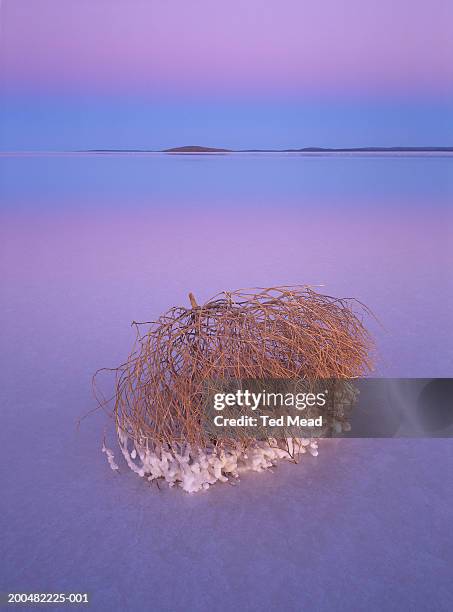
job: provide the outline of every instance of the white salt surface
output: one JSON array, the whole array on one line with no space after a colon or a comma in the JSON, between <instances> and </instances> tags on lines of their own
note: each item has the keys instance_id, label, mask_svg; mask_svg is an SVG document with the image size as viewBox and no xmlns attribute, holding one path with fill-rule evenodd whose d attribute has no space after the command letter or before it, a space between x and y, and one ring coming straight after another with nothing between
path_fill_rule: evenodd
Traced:
<instances>
[{"instance_id":1,"label":"white salt surface","mask_svg":"<svg viewBox=\"0 0 453 612\"><path fill-rule=\"evenodd\" d=\"M187 492L192 493L207 489L217 482L229 482L231 478L238 479L241 472L252 471L259 472L274 467L278 460L296 461L307 452L313 456L318 456L318 445L315 440L300 438L286 440L287 449L279 448L275 439L265 442L257 442L252 446L245 449L239 446L235 449L213 449L207 450L191 448L188 444L183 448L168 446L157 452L152 452L143 445L135 444L124 432L118 432L120 447L125 460L131 470L150 481L157 479L164 479L170 487L177 485ZM111 469L115 471L119 469L112 452L103 443L102 450L106 455ZM131 443L135 446L131 451L128 450Z\"/></svg>"}]
</instances>

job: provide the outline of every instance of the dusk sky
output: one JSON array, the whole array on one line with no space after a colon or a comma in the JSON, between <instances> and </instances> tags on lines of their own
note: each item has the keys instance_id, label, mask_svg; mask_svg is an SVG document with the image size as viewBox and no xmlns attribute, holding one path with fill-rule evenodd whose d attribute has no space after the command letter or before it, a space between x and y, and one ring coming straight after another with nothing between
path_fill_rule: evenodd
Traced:
<instances>
[{"instance_id":1,"label":"dusk sky","mask_svg":"<svg viewBox=\"0 0 453 612\"><path fill-rule=\"evenodd\" d=\"M85 148L158 148L189 144L236 147L453 145L453 2L447 0L35 0L3 0L0 4L0 145L2 150L67 150Z\"/></svg>"}]
</instances>

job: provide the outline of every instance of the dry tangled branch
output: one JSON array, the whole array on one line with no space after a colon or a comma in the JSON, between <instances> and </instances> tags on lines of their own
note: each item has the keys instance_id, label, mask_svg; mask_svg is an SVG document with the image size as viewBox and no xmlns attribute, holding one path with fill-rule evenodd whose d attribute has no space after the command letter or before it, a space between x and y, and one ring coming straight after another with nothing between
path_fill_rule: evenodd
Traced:
<instances>
[{"instance_id":1,"label":"dry tangled branch","mask_svg":"<svg viewBox=\"0 0 453 612\"><path fill-rule=\"evenodd\" d=\"M339 299L318 293L308 286L296 286L223 292L202 305L198 305L193 295L189 295L191 307L173 307L154 322L134 323L137 335L133 350L125 363L116 369L115 394L113 411L121 440L131 439L136 446L157 449L186 444L200 448L206 447L206 439L201 423L203 407L203 388L207 379L291 379L300 378L314 381L324 378L353 378L366 374L371 368L369 354L372 343L359 315L368 309L354 299Z\"/></svg>"}]
</instances>

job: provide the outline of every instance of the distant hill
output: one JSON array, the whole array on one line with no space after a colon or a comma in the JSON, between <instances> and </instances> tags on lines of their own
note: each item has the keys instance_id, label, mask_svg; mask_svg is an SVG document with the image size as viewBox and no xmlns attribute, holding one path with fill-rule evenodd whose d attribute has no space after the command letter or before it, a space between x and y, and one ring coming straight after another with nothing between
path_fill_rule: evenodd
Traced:
<instances>
[{"instance_id":1,"label":"distant hill","mask_svg":"<svg viewBox=\"0 0 453 612\"><path fill-rule=\"evenodd\" d=\"M453 147L363 147L341 148L306 147L301 149L288 149L284 152L453 152Z\"/></svg>"},{"instance_id":2,"label":"distant hill","mask_svg":"<svg viewBox=\"0 0 453 612\"><path fill-rule=\"evenodd\" d=\"M170 153L208 153L229 152L234 152L229 149L208 147L193 145L188 146L176 147L175 148L165 149L161 152Z\"/></svg>"}]
</instances>

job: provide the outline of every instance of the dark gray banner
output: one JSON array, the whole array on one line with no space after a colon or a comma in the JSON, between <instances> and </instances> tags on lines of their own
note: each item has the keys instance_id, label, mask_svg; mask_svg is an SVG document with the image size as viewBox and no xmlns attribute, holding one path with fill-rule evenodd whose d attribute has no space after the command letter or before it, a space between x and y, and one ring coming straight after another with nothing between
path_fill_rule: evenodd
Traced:
<instances>
[{"instance_id":1,"label":"dark gray banner","mask_svg":"<svg viewBox=\"0 0 453 612\"><path fill-rule=\"evenodd\" d=\"M420 437L453 437L453 379L398 379L369 378L365 379L324 379L315 381L271 379L235 380L209 380L204 387L204 427L210 437L240 439L251 438L262 440L272 437L279 438L340 437L367 438Z\"/></svg>"}]
</instances>

